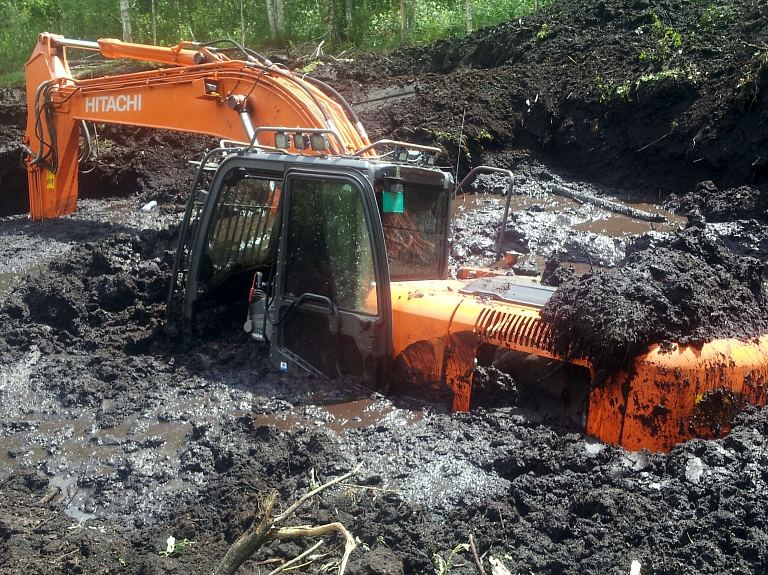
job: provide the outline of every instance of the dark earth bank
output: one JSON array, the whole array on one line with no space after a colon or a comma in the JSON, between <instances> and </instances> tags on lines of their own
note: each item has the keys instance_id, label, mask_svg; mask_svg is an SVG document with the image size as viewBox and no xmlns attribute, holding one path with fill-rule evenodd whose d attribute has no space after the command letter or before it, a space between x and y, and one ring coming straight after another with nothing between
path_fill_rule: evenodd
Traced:
<instances>
[{"instance_id":1,"label":"dark earth bank","mask_svg":"<svg viewBox=\"0 0 768 575\"><path fill-rule=\"evenodd\" d=\"M447 414L444 405L373 395L357 386L277 373L242 329L246 304L211 310L195 339L184 344L165 334L164 301L178 226L193 170L190 164L210 142L206 138L99 126L102 146L82 180L79 211L56 221L31 223L25 215L26 176L21 166L19 141L26 117L20 91L0 92L0 190L4 197L0 236L0 573L210 573L252 518L265 491L277 488L283 505L361 462L364 467L349 483L315 498L293 521L312 525L340 520L360 541L347 570L350 574L478 573L470 553L458 546L474 536L480 555L501 561L512 574L626 574L637 560L643 574L768 573L766 410L742 412L728 438L679 444L670 454L630 453L585 436L562 418L533 413L525 403L504 408L482 404L468 414ZM521 254L516 273L544 274L561 287L548 311L555 324L576 328L558 341L606 365L651 341L697 344L713 336L751 337L766 331L764 265L768 258L764 87L766 6L756 2L557 2L539 13L477 32L467 38L344 62L327 61L316 69L356 104L370 134L444 145L447 165L460 164L460 173L481 162L515 170L514 212L503 235L504 248ZM475 186L479 195L457 198L451 265L492 263L503 205L492 179ZM272 543L241 568L242 573L267 573L310 544ZM640 222L574 197L617 200L655 213L661 210L636 202L664 203L666 223ZM306 572L331 572L341 555L339 538L329 537L331 554L314 557ZM490 368L484 376L514 389L514 381ZM170 535L180 544L168 557L161 554ZM153 211L140 210L151 199L160 204ZM456 146L464 118L464 144Z\"/></svg>"},{"instance_id":2,"label":"dark earth bank","mask_svg":"<svg viewBox=\"0 0 768 575\"><path fill-rule=\"evenodd\" d=\"M642 192L649 198L692 190L699 181L712 180L721 190L742 185L763 186L768 180L766 145L766 114L768 9L763 1L751 0L716 2L679 0L659 1L587 0L582 2L555 2L530 16L482 29L467 37L381 55L362 56L349 63L327 62L314 73L338 79L359 101L391 95L389 105L364 111L361 116L370 133L391 132L403 137L442 144L455 152L463 124L466 164L508 167L504 151L510 146L532 149L555 168L578 174L580 178Z\"/></svg>"}]
</instances>

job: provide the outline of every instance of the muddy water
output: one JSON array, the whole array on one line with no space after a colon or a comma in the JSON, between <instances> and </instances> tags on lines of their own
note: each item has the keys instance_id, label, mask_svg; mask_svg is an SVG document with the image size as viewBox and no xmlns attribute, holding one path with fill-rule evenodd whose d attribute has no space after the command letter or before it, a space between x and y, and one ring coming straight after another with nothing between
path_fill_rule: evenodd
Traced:
<instances>
[{"instance_id":1,"label":"muddy water","mask_svg":"<svg viewBox=\"0 0 768 575\"><path fill-rule=\"evenodd\" d=\"M556 257L579 273L595 267L611 267L624 257L625 239L649 232L671 232L682 228L687 220L655 205L641 202L634 203L611 199L616 204L666 218L666 222L650 222L607 210L597 206L547 192L538 186L526 186L527 193L514 194L510 200L508 222L502 251L519 252L519 263L532 262L542 269L547 258ZM495 249L506 198L495 194L479 193L456 196L452 208L455 229L459 228L454 243L454 255L461 259L466 257L471 265L490 265L495 259ZM488 236L483 244L474 239L468 250L460 244L464 241L463 229L475 227L480 221L485 224Z\"/></svg>"},{"instance_id":2,"label":"muddy water","mask_svg":"<svg viewBox=\"0 0 768 575\"><path fill-rule=\"evenodd\" d=\"M384 422L400 425L408 425L419 421L423 415L417 410L404 410L395 408L390 402L367 398L353 401L337 403L332 403L322 406L314 405L296 406L284 412L256 415L253 420L254 427L265 425L273 425L283 432L294 428L309 425L321 426L340 434L346 430L359 428L378 424Z\"/></svg>"},{"instance_id":3,"label":"muddy water","mask_svg":"<svg viewBox=\"0 0 768 575\"><path fill-rule=\"evenodd\" d=\"M11 282L18 274L10 273L0 273L0 294L4 293L9 289Z\"/></svg>"}]
</instances>

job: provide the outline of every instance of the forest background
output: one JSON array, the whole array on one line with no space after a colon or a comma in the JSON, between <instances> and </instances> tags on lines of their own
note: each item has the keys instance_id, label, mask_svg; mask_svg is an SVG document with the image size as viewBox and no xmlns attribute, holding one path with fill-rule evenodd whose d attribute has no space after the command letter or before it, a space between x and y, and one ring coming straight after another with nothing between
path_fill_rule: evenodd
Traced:
<instances>
[{"instance_id":1,"label":"forest background","mask_svg":"<svg viewBox=\"0 0 768 575\"><path fill-rule=\"evenodd\" d=\"M231 38L253 48L284 48L293 53L335 53L384 50L467 34L481 26L521 16L553 0L180 0L0 0L0 74L21 70L36 42L38 33L44 31L61 34L69 38L88 40L110 37L147 44L175 45L183 39L203 42L221 38Z\"/></svg>"}]
</instances>

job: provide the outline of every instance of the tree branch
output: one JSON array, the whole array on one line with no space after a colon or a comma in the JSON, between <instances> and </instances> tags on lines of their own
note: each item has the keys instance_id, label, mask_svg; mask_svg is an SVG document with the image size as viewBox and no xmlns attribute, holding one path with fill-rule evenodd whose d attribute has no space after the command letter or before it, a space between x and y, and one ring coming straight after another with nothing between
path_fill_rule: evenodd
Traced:
<instances>
[{"instance_id":1,"label":"tree branch","mask_svg":"<svg viewBox=\"0 0 768 575\"><path fill-rule=\"evenodd\" d=\"M338 531L345 539L345 547L344 554L339 569L339 575L343 575L345 570L348 559L352 551L356 548L356 544L352 535L340 522L336 522L315 527L311 526L303 526L285 527L270 531L268 535L268 540L285 539L290 539L306 537L313 537L326 534L332 531Z\"/></svg>"},{"instance_id":2,"label":"tree branch","mask_svg":"<svg viewBox=\"0 0 768 575\"><path fill-rule=\"evenodd\" d=\"M333 485L339 484L353 475L360 469L361 464L357 464L350 472L315 489L303 496L277 517L271 519L271 514L279 495L273 490L266 497L262 505L262 516L259 522L255 519L249 528L229 549L213 575L233 575L238 568L265 543L275 540L318 536L334 531L338 532L345 538L345 551L339 567L339 575L343 575L351 552L356 548L354 538L340 522L315 527L307 526L277 527L279 524L287 519L303 504L314 496ZM302 554L273 571L270 575L274 575L297 562L324 543L320 541Z\"/></svg>"},{"instance_id":3,"label":"tree branch","mask_svg":"<svg viewBox=\"0 0 768 575\"><path fill-rule=\"evenodd\" d=\"M302 559L321 546L325 541L321 540L314 545L293 559L284 563L274 570L267 575L275 575L290 566L298 562Z\"/></svg>"},{"instance_id":4,"label":"tree branch","mask_svg":"<svg viewBox=\"0 0 768 575\"><path fill-rule=\"evenodd\" d=\"M216 570L214 575L231 575L258 549L262 546L273 524L270 520L270 516L278 497L277 492L273 490L267 496L262 504L263 514L261 521L257 524L256 518L246 531L229 549Z\"/></svg>"},{"instance_id":5,"label":"tree branch","mask_svg":"<svg viewBox=\"0 0 768 575\"><path fill-rule=\"evenodd\" d=\"M284 521L299 507L311 498L329 487L341 482L347 479L358 472L362 464L358 463L350 472L317 488L303 496L293 504L284 512L272 520L271 525L274 526Z\"/></svg>"}]
</instances>

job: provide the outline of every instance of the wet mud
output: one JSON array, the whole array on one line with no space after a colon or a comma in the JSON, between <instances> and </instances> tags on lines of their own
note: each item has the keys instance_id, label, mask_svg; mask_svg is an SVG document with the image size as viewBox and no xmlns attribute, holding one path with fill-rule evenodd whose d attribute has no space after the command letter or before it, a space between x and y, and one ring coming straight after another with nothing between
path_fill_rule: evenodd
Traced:
<instances>
[{"instance_id":1,"label":"wet mud","mask_svg":"<svg viewBox=\"0 0 768 575\"><path fill-rule=\"evenodd\" d=\"M735 255L713 234L695 226L667 236L643 235L628 246L626 260L611 270L588 273L564 282L542 310L542 317L553 325L555 347L562 356L588 357L597 370L615 370L653 343L660 343L668 349L675 345L700 347L710 340L731 338L748 340L768 333L767 292L763 280L766 265L757 259Z\"/></svg>"},{"instance_id":2,"label":"wet mud","mask_svg":"<svg viewBox=\"0 0 768 575\"><path fill-rule=\"evenodd\" d=\"M737 415L731 434L719 441L692 440L664 454L628 452L583 435L574 399L566 412L536 409L561 390L554 382L538 396L501 369L515 357L478 367L471 412L451 415L445 405L414 394L384 397L353 384L277 372L242 328L245 307L208 309L205 326L187 343L166 332L164 304L176 236L194 160L209 143L205 138L129 129L99 128L105 145L83 180L79 211L55 221L31 223L25 213L26 176L18 163L25 110L19 92L0 91L0 188L5 198L0 229L0 567L2 573L211 573L232 542L249 526L265 490L278 489L283 507L315 485L364 464L351 481L318 497L294 519L299 524L341 521L360 541L347 570L351 575L436 573L436 564L472 534L481 556L501 561L511 573L562 574L629 573L633 561L641 562L643 574L750 574L768 571L767 455L768 411L751 407ZM766 16L763 6L747 0L725 5L635 2L559 2L536 14L456 40L347 64L328 62L319 68L354 102L379 89L377 98L358 107L371 134L442 145L455 166L460 119L466 107L466 145L461 149L460 174L481 161L516 172L512 215L502 231L503 183L482 178L471 193L455 199L451 267L494 264L500 234L503 251L517 254L514 274L542 274L544 282L560 287L546 311L561 331L557 344L609 368L643 344L674 341L696 345L714 336L750 338L766 331L764 268L768 255L760 129L764 118L762 58ZM307 546L275 541L240 568L242 573L266 573ZM664 28L685 38L680 54L662 53L653 13ZM339 549L304 566L305 573L330 572L342 554ZM451 559L450 573L477 574L471 554L461 550ZM697 81L671 73L637 85L637 77L696 66ZM605 201L663 216L646 220L615 213ZM170 535L187 543L167 557L161 554ZM626 81L635 86L627 99L615 92ZM560 382L581 376L563 369Z\"/></svg>"}]
</instances>

